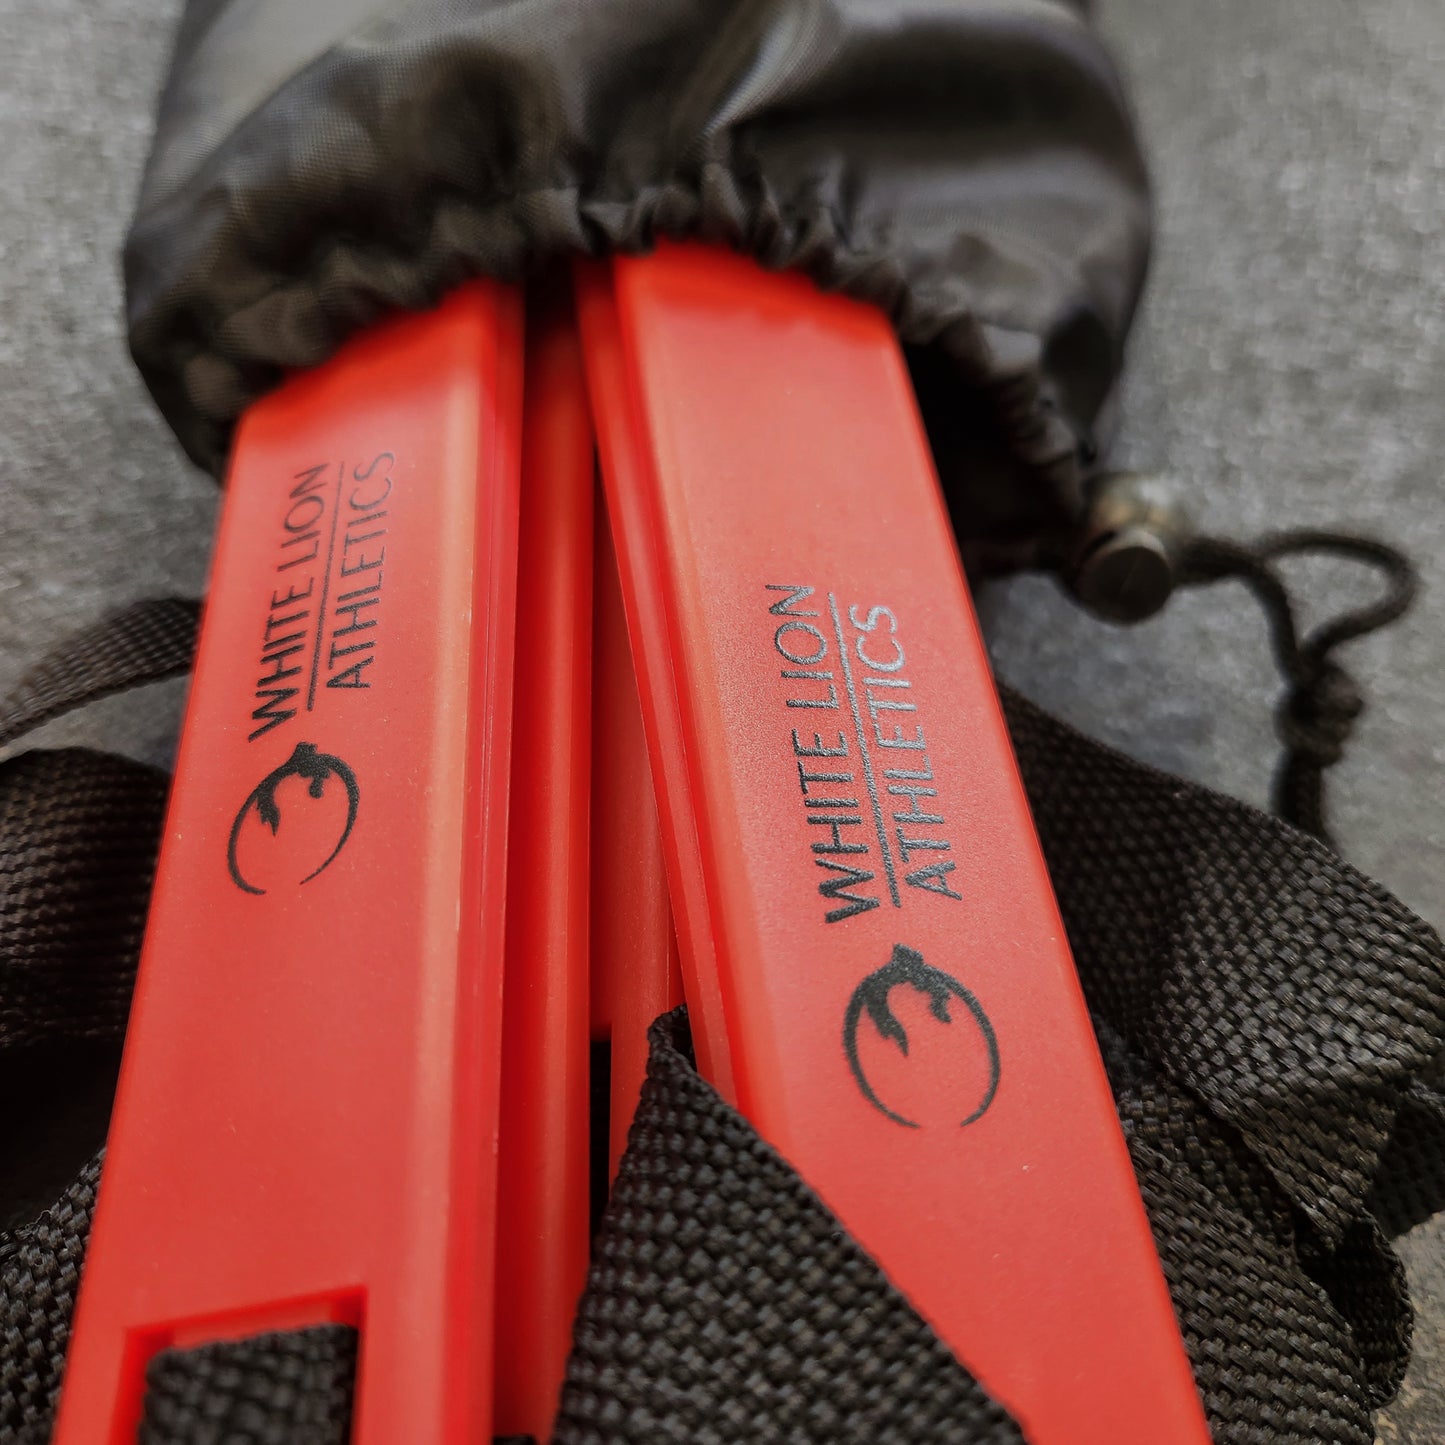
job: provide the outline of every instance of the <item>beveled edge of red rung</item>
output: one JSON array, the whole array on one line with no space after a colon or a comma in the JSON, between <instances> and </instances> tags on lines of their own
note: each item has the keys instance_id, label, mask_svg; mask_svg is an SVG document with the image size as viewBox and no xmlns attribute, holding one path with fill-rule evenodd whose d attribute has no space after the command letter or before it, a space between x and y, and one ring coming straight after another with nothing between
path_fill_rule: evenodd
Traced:
<instances>
[{"instance_id":1,"label":"beveled edge of red rung","mask_svg":"<svg viewBox=\"0 0 1445 1445\"><path fill-rule=\"evenodd\" d=\"M573 270L594 426L600 451L609 461L602 475L613 535L623 527L641 538L654 539L659 531L648 500L656 487L641 485L653 466L645 440L645 427L624 352L609 262L578 262ZM731 1102L736 1095L716 960L706 955L716 910L708 896L706 882L689 871L676 872L672 862L697 850L696 800L686 773L651 776L659 801L664 790L672 791L658 815L667 863L671 909L680 931L697 941L697 952L679 959L685 988L693 1006L690 1011L693 1041L701 1073ZM645 630L655 618L676 638L669 599L655 584L658 568L636 566L631 552L616 550L636 681L655 701L641 713L649 757L661 757L666 733L682 737L678 680L665 674L669 659L642 645Z\"/></svg>"},{"instance_id":2,"label":"beveled edge of red rung","mask_svg":"<svg viewBox=\"0 0 1445 1445\"><path fill-rule=\"evenodd\" d=\"M615 1180L645 1076L649 1049L647 1031L657 1018L682 1004L680 964L668 897L665 859L612 537L604 513L597 528L595 654L593 728L593 829L603 844L594 850L592 866L593 1035L610 1043L609 1176Z\"/></svg>"},{"instance_id":3,"label":"beveled edge of red rung","mask_svg":"<svg viewBox=\"0 0 1445 1445\"><path fill-rule=\"evenodd\" d=\"M550 1439L590 1252L589 845L593 604L594 445L579 343L564 273L561 284L530 298L523 431L512 803L508 859L507 948L502 1047L502 1115L499 1158L497 1312L494 1434Z\"/></svg>"}]
</instances>

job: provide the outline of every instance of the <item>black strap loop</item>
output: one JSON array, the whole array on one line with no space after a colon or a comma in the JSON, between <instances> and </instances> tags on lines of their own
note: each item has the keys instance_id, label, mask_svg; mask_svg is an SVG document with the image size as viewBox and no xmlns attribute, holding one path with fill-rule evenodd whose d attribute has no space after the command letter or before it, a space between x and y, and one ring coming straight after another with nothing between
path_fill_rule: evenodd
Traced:
<instances>
[{"instance_id":1,"label":"black strap loop","mask_svg":"<svg viewBox=\"0 0 1445 1445\"><path fill-rule=\"evenodd\" d=\"M1274 805L1283 818L1327 841L1331 841L1325 815L1324 773L1340 759L1366 702L1353 679L1331 656L1336 648L1396 621L1412 605L1418 584L1414 566L1401 551L1378 540L1342 533L1296 529L1248 545L1210 538L1194 538L1184 550L1181 585L1203 585L1231 578L1243 581L1261 602L1269 622L1273 650L1289 690L1277 714L1277 728L1286 752L1274 786ZM1275 566L1283 557L1310 555L1332 555L1368 565L1381 574L1387 585L1379 599L1345 612L1301 638L1292 600Z\"/></svg>"},{"instance_id":2,"label":"black strap loop","mask_svg":"<svg viewBox=\"0 0 1445 1445\"><path fill-rule=\"evenodd\" d=\"M91 702L122 691L185 674L191 667L201 604L191 599L166 598L143 601L107 615L93 626L69 638L22 677L14 692L0 707L0 746L4 746L44 723Z\"/></svg>"}]
</instances>

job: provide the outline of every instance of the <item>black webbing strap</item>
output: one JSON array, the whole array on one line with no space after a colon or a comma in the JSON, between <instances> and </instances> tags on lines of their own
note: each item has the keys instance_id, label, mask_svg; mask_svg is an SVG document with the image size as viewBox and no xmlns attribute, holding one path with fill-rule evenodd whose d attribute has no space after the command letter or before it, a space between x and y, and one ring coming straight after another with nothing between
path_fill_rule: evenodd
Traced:
<instances>
[{"instance_id":1,"label":"black webbing strap","mask_svg":"<svg viewBox=\"0 0 1445 1445\"><path fill-rule=\"evenodd\" d=\"M684 1009L654 1025L646 1082L594 1253L588 1286L576 1318L573 1349L554 1439L560 1445L605 1441L676 1442L816 1442L831 1445L898 1445L935 1441L974 1445L1013 1445L1024 1437L1002 1408L994 1404L786 1162L694 1071Z\"/></svg>"},{"instance_id":2,"label":"black webbing strap","mask_svg":"<svg viewBox=\"0 0 1445 1445\"><path fill-rule=\"evenodd\" d=\"M1216 1445L1374 1444L1370 1410L1391 1399L1407 1360L1412 1319L1401 1266L1367 1218L1353 1222L1335 1252L1323 1251L1289 1200L1235 1131L1217 1121L1184 1091L1137 1059L1110 1029L1095 1019L1130 1152Z\"/></svg>"},{"instance_id":3,"label":"black webbing strap","mask_svg":"<svg viewBox=\"0 0 1445 1445\"><path fill-rule=\"evenodd\" d=\"M1371 1208L1390 1237L1397 1237L1445 1208L1445 1051L1410 1085L1380 1165L1371 1198Z\"/></svg>"},{"instance_id":4,"label":"black webbing strap","mask_svg":"<svg viewBox=\"0 0 1445 1445\"><path fill-rule=\"evenodd\" d=\"M0 1441L48 1441L100 1171L100 1154L149 898L168 782L165 773L130 760L81 749L24 753L0 763L0 1153L0 1433ZM0 745L73 708L129 686L185 673L193 651L197 605L165 600L112 615L32 670L0 711Z\"/></svg>"},{"instance_id":5,"label":"black webbing strap","mask_svg":"<svg viewBox=\"0 0 1445 1445\"><path fill-rule=\"evenodd\" d=\"M1014 695L1005 698L1011 732L1081 978L1093 1009L1119 1031L1126 1044L1234 1129L1331 1245L1360 1214L1405 1093L1438 1052L1445 1034L1445 955L1435 931L1319 840L1242 803L1150 769L1087 739Z\"/></svg>"},{"instance_id":6,"label":"black webbing strap","mask_svg":"<svg viewBox=\"0 0 1445 1445\"><path fill-rule=\"evenodd\" d=\"M83 705L112 694L187 673L192 662L200 604L188 599L169 598L143 601L109 615L50 654L22 677L13 694L0 708L0 746L4 746L43 723Z\"/></svg>"},{"instance_id":7,"label":"black webbing strap","mask_svg":"<svg viewBox=\"0 0 1445 1445\"><path fill-rule=\"evenodd\" d=\"M1406 1358L1410 1317L1401 1273L1369 1210L1398 1227L1445 1206L1445 1112L1438 1059L1445 1013L1445 965L1434 933L1317 840L1242 805L1136 765L1007 696L1010 725L1108 1064L1128 1141L1217 1442L1315 1440L1370 1445L1369 1411L1392 1392ZM559 1420L559 1441L1008 1440L1018 1436L789 1169L689 1067L676 1018L659 1027L642 1106L598 1243ZM146 813L118 781L90 773L92 754L17 758L0 770L15 796L0 808L0 959L0 1004L20 982L31 991L23 1015L50 1040L120 1029L160 816L157 800ZM51 1212L0 1237L0 1440L46 1439L94 1190L94 1161ZM223 1357L192 1350L163 1357L150 1416L163 1428L161 1401L207 1398L212 1421L249 1401L242 1441L280 1440L300 1409L318 1430L336 1430L348 1407L345 1341L287 1337ZM90 841L109 837L102 812L130 839L133 860L114 948L87 922L119 857ZM0 1043L5 1068L38 1047L13 1021ZM68 892L60 873L95 860L90 884ZM95 695L79 669L57 695ZM65 849L36 841L61 818ZM280 1388L285 1411L265 1406Z\"/></svg>"},{"instance_id":8,"label":"black webbing strap","mask_svg":"<svg viewBox=\"0 0 1445 1445\"><path fill-rule=\"evenodd\" d=\"M1217 1441L1324 1440L1372 1445L1368 1411L1391 1397L1407 1364L1411 1317L1402 1273L1369 1212L1400 1176L1380 1169L1400 1107L1445 1040L1445 955L1434 931L1314 837L1235 801L1146 768L1086 739L1015 696L1005 695L1010 727L1084 987L1093 1010L1140 1181ZM1413 1180L1429 1176L1426 1160L1402 1161Z\"/></svg>"},{"instance_id":9,"label":"black webbing strap","mask_svg":"<svg viewBox=\"0 0 1445 1445\"><path fill-rule=\"evenodd\" d=\"M143 1414L136 1445L345 1445L350 1437L358 1338L355 1328L331 1323L158 1354L147 1370Z\"/></svg>"},{"instance_id":10,"label":"black webbing strap","mask_svg":"<svg viewBox=\"0 0 1445 1445\"><path fill-rule=\"evenodd\" d=\"M64 1175L54 1155L96 1147L103 1135L143 932L168 783L164 773L123 758L77 749L25 753L0 764L0 1081L11 1101L14 1167L4 1180L8 1214L34 1215L44 1179L51 1176L50 1198ZM357 1341L355 1329L333 1324L159 1355L148 1371L141 1439L147 1445L343 1445L349 1434ZM40 1444L49 1438L102 1162L97 1151L51 1207L0 1235L0 1440ZM117 691L186 673L194 650L198 604L168 598L119 611L29 672L0 713L0 746L59 715ZM29 1127L14 1131L15 1115Z\"/></svg>"},{"instance_id":11,"label":"black webbing strap","mask_svg":"<svg viewBox=\"0 0 1445 1445\"><path fill-rule=\"evenodd\" d=\"M100 1154L89 1159L57 1202L30 1223L0 1234L0 1440L15 1445L45 1445L49 1440L100 1172Z\"/></svg>"},{"instance_id":12,"label":"black webbing strap","mask_svg":"<svg viewBox=\"0 0 1445 1445\"><path fill-rule=\"evenodd\" d=\"M30 752L0 764L0 1049L25 1048L54 1041L121 1037L124 1031L153 872L168 782L163 772L126 759L80 749Z\"/></svg>"}]
</instances>

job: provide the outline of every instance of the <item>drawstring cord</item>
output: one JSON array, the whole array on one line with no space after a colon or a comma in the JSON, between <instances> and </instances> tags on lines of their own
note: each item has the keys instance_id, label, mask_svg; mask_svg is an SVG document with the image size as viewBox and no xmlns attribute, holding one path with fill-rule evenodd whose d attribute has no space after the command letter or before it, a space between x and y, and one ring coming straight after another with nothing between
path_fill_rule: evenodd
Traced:
<instances>
[{"instance_id":1,"label":"drawstring cord","mask_svg":"<svg viewBox=\"0 0 1445 1445\"><path fill-rule=\"evenodd\" d=\"M1245 583L1262 605L1269 621L1273 651L1289 689L1275 719L1286 752L1274 783L1274 808L1285 819L1329 843L1324 794L1325 772L1338 762L1365 704L1356 683L1331 655L1339 646L1399 620L1413 602L1419 584L1414 567L1402 551L1379 541L1350 534L1294 529L1246 545L1213 538L1190 538L1182 549L1178 582L1184 586L1199 586L1233 578ZM1275 566L1282 558L1314 554L1335 556L1370 566L1386 581L1386 591L1377 601L1343 613L1300 638L1293 602Z\"/></svg>"}]
</instances>

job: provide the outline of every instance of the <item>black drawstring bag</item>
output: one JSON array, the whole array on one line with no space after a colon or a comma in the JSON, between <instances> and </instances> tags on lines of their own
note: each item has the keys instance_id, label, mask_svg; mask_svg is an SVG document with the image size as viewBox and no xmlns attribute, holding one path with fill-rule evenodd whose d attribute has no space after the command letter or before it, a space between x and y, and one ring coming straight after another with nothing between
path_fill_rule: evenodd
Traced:
<instances>
[{"instance_id":1,"label":"black drawstring bag","mask_svg":"<svg viewBox=\"0 0 1445 1445\"><path fill-rule=\"evenodd\" d=\"M890 0L885 7L819 0L338 0L319 7L198 0L186 10L125 259L132 352L159 405L194 459L219 473L238 414L288 368L313 366L388 309L426 307L467 274L517 278L558 255L644 249L661 235L718 240L884 307L912 352L919 394L962 535L1027 549L1074 520L1099 444L1146 262L1150 223L1147 179L1122 85L1079 4L1063 0Z\"/></svg>"},{"instance_id":2,"label":"black drawstring bag","mask_svg":"<svg viewBox=\"0 0 1445 1445\"><path fill-rule=\"evenodd\" d=\"M1283 801L1306 827L1324 829L1319 780L1357 708L1331 653L1407 601L1408 573L1389 550L1371 552L1393 587L1379 607L1300 640L1271 566L1282 547L1163 542L1086 524L1124 342L1148 252L1148 189L1126 100L1081 6L1058 0L868 6L824 0L340 0L322 7L196 0L187 8L127 258L132 346L151 389L192 455L219 470L238 413L288 367L314 365L388 308L426 306L470 273L518 277L563 252L642 248L662 234L719 240L887 307L902 335L962 541L981 565L1058 565L1096 605L1120 546L1163 555L1165 584L1242 577L1265 601L1287 685ZM1216 1440L1371 1442L1370 1412L1396 1388L1408 1351L1410 1306L1386 1235L1445 1205L1445 960L1435 933L1307 832L1109 753L1009 695L1008 718L1167 1277ZM1017 1441L1021 1435L779 1156L695 1073L681 1015L659 1021L639 1114L595 1247L555 1436L560 1441ZM0 1233L0 1439L47 1439L100 1165L99 1145L158 837L164 778L125 760L69 750L0 763L0 1070L15 1098L16 1177ZM357 1338L329 1326L162 1354L150 1367L142 1441L347 1439ZM98 695L187 668L195 613L169 602L124 613L31 676L0 722L5 739Z\"/></svg>"}]
</instances>

